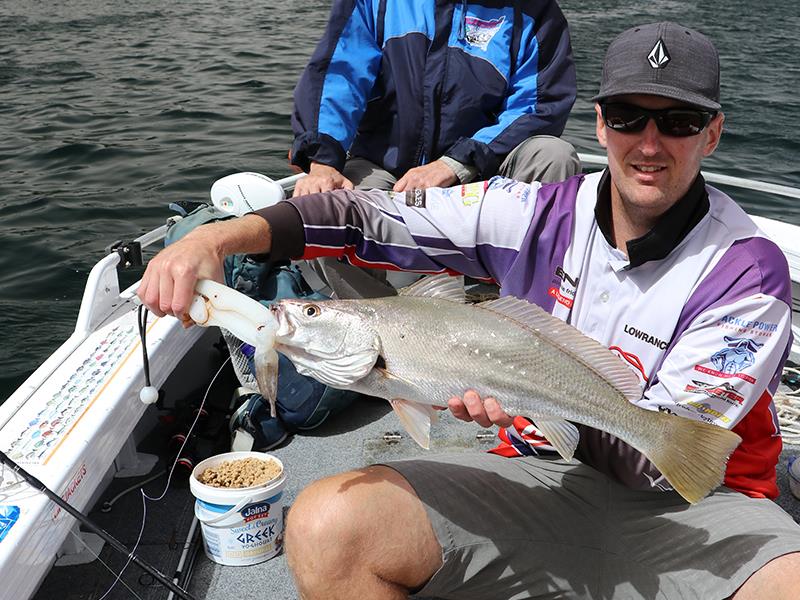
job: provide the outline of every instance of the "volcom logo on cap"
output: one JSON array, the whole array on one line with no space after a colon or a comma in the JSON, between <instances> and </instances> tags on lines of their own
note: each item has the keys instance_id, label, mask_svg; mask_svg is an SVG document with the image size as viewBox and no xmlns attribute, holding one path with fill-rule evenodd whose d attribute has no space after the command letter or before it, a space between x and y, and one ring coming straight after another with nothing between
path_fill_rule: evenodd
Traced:
<instances>
[{"instance_id":1,"label":"volcom logo on cap","mask_svg":"<svg viewBox=\"0 0 800 600\"><path fill-rule=\"evenodd\" d=\"M650 52L648 56L648 60L652 68L656 69L664 67L671 59L663 40L659 39Z\"/></svg>"}]
</instances>

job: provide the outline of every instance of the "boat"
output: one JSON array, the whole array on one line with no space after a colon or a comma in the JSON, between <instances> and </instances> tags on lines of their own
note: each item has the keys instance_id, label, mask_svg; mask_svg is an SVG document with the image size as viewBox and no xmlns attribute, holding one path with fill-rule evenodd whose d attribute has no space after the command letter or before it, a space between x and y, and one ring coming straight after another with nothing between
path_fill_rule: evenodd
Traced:
<instances>
[{"instance_id":1,"label":"boat","mask_svg":"<svg viewBox=\"0 0 800 600\"><path fill-rule=\"evenodd\" d=\"M118 243L90 270L73 334L0 406L0 450L70 505L93 518L193 597L208 599L262 597L280 600L297 596L283 555L253 567L226 567L210 561L202 554L198 523L193 512L194 499L186 486L187 470L197 458L175 451L169 452L147 440L187 441L186 434L169 428L182 418L187 425L216 418L217 446L227 444L227 420L233 407L238 380L225 372L225 350L217 328L183 327L177 319L152 317L143 322L135 292L139 282L120 290L118 270L144 262L179 216L173 216L165 224L133 240ZM53 599L68 584L75 598L165 597L168 591L159 587L122 553L102 549L105 540L98 534L81 530L79 522L11 470L3 466L0 489L0 600ZM320 477L374 462L419 453L386 403L363 399L343 414L273 450L286 467L286 505L308 483ZM800 362L800 227L771 218L752 216L760 228L778 244L788 259L793 285L793 342L788 370ZM432 433L433 450L487 449L495 444L495 433L444 417ZM784 198L800 199L800 189L704 172L707 182L733 189L737 199L753 190ZM788 491L787 460L800 451L800 435L791 427L779 469L782 507L800 521L800 507ZM276 180L255 174L270 187L273 200L287 196L301 174ZM162 391L156 402L148 405L139 398L147 383ZM788 386L784 391L787 423L799 415ZM218 208L234 213L251 208L219 196ZM603 168L605 157L581 154L582 163L589 169ZM146 485L148 499L136 492ZM213 387L213 399L204 400Z\"/></svg>"}]
</instances>

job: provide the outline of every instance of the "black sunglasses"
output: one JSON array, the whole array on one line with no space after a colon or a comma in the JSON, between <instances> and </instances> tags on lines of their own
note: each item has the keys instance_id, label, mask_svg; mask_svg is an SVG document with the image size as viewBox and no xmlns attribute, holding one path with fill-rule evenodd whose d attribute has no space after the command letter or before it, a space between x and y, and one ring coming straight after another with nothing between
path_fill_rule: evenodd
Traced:
<instances>
[{"instance_id":1,"label":"black sunglasses","mask_svg":"<svg viewBox=\"0 0 800 600\"><path fill-rule=\"evenodd\" d=\"M653 110L626 103L606 103L601 105L601 112L606 126L613 130L625 133L642 132L650 118L654 120L659 131L663 134L674 137L687 137L699 134L717 114L716 112L692 108L672 108Z\"/></svg>"}]
</instances>

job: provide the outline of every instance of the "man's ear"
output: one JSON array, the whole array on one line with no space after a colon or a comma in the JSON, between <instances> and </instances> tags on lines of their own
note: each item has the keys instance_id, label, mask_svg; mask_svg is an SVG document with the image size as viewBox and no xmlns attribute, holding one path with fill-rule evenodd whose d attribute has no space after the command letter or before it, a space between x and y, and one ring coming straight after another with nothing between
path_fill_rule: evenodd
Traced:
<instances>
[{"instance_id":1,"label":"man's ear","mask_svg":"<svg viewBox=\"0 0 800 600\"><path fill-rule=\"evenodd\" d=\"M706 157L712 154L716 149L719 144L723 129L724 115L721 111L712 120L707 127L708 132L705 146L703 150L703 156Z\"/></svg>"},{"instance_id":2,"label":"man's ear","mask_svg":"<svg viewBox=\"0 0 800 600\"><path fill-rule=\"evenodd\" d=\"M600 105L597 103L595 103L596 119L596 136L601 147L606 148L606 126L602 116Z\"/></svg>"}]
</instances>

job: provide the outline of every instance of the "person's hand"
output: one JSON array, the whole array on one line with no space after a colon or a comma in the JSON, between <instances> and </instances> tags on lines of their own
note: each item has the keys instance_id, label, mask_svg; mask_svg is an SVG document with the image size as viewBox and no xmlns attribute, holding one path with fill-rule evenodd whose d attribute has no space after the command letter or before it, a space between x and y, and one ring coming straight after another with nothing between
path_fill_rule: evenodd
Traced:
<instances>
[{"instance_id":1,"label":"person's hand","mask_svg":"<svg viewBox=\"0 0 800 600\"><path fill-rule=\"evenodd\" d=\"M396 183L393 188L393 191L398 192L415 189L423 189L431 187L447 187L456 184L458 180L456 175L452 169L439 159L431 163L418 167L413 168L406 172Z\"/></svg>"},{"instance_id":2,"label":"person's hand","mask_svg":"<svg viewBox=\"0 0 800 600\"><path fill-rule=\"evenodd\" d=\"M512 425L514 418L506 413L495 398L489 397L483 399L473 390L467 390L462 397L453 397L448 400L448 406L452 414L458 419L469 422L473 421L486 428L496 425L500 427L507 427Z\"/></svg>"},{"instance_id":3,"label":"person's hand","mask_svg":"<svg viewBox=\"0 0 800 600\"><path fill-rule=\"evenodd\" d=\"M339 189L354 189L353 183L333 167L319 163L312 163L308 175L298 180L295 186L293 197Z\"/></svg>"},{"instance_id":4,"label":"person's hand","mask_svg":"<svg viewBox=\"0 0 800 600\"><path fill-rule=\"evenodd\" d=\"M136 294L151 312L161 317L167 314L174 315L189 325L188 311L193 299L196 282L200 279L211 279L219 282L223 281L222 261L224 257L216 243L200 228L162 250L149 262Z\"/></svg>"}]
</instances>

